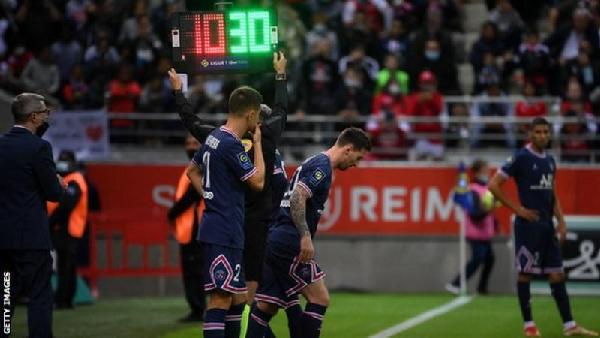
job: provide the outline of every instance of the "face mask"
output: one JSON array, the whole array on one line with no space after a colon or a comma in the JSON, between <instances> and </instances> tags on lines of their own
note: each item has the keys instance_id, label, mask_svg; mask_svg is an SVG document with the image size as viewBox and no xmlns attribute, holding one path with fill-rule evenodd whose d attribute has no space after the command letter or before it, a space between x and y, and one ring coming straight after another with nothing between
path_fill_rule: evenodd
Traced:
<instances>
[{"instance_id":1,"label":"face mask","mask_svg":"<svg viewBox=\"0 0 600 338\"><path fill-rule=\"evenodd\" d=\"M401 93L401 89L399 85L395 84L394 85L390 85L389 90L390 94L395 95L397 95Z\"/></svg>"},{"instance_id":2,"label":"face mask","mask_svg":"<svg viewBox=\"0 0 600 338\"><path fill-rule=\"evenodd\" d=\"M477 177L477 180L481 182L482 183L487 184L488 180L489 180L487 175L481 175Z\"/></svg>"},{"instance_id":3,"label":"face mask","mask_svg":"<svg viewBox=\"0 0 600 338\"><path fill-rule=\"evenodd\" d=\"M47 131L49 127L49 123L46 121L45 121L37 128L36 133L36 134L38 137L42 137L46 131Z\"/></svg>"},{"instance_id":4,"label":"face mask","mask_svg":"<svg viewBox=\"0 0 600 338\"><path fill-rule=\"evenodd\" d=\"M196 150L192 149L186 149L186 153L188 157L190 160L193 159L194 156L196 152Z\"/></svg>"},{"instance_id":5,"label":"face mask","mask_svg":"<svg viewBox=\"0 0 600 338\"><path fill-rule=\"evenodd\" d=\"M362 84L358 81L350 78L346 78L345 80L344 78L344 82L347 87L354 88L359 88L361 85Z\"/></svg>"},{"instance_id":6,"label":"face mask","mask_svg":"<svg viewBox=\"0 0 600 338\"><path fill-rule=\"evenodd\" d=\"M56 164L56 169L58 173L62 175L63 174L68 173L70 170L70 166L69 162L65 161L57 161Z\"/></svg>"},{"instance_id":7,"label":"face mask","mask_svg":"<svg viewBox=\"0 0 600 338\"><path fill-rule=\"evenodd\" d=\"M438 60L440 56L440 52L438 51L434 51L429 50L425 51L425 57L429 60L433 61Z\"/></svg>"}]
</instances>

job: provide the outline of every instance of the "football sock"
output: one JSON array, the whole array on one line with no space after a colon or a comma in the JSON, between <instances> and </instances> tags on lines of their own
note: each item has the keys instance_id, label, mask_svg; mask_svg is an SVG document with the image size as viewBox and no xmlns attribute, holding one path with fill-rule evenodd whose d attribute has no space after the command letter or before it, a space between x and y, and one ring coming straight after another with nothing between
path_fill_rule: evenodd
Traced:
<instances>
[{"instance_id":1,"label":"football sock","mask_svg":"<svg viewBox=\"0 0 600 338\"><path fill-rule=\"evenodd\" d=\"M520 308L524 322L532 322L532 315L530 299L530 282L525 282L517 281L517 290Z\"/></svg>"},{"instance_id":2,"label":"football sock","mask_svg":"<svg viewBox=\"0 0 600 338\"><path fill-rule=\"evenodd\" d=\"M320 334L323 317L326 311L326 307L324 306L312 303L307 303L304 311L301 316L302 337L309 338L318 338Z\"/></svg>"},{"instance_id":3,"label":"football sock","mask_svg":"<svg viewBox=\"0 0 600 338\"><path fill-rule=\"evenodd\" d=\"M569 297L566 290L565 282L562 281L557 283L551 283L550 286L552 292L552 296L553 296L557 305L559 312L564 323L572 322L573 319L570 306Z\"/></svg>"},{"instance_id":4,"label":"football sock","mask_svg":"<svg viewBox=\"0 0 600 338\"><path fill-rule=\"evenodd\" d=\"M301 306L297 300L294 305L290 305L286 310L287 319L288 321L288 325L290 336L290 338L301 338L301 321L303 312Z\"/></svg>"},{"instance_id":5,"label":"football sock","mask_svg":"<svg viewBox=\"0 0 600 338\"><path fill-rule=\"evenodd\" d=\"M264 312L259 309L255 302L252 307L248 322L248 327L246 335L246 338L263 338L268 327L268 323L273 316Z\"/></svg>"},{"instance_id":6,"label":"football sock","mask_svg":"<svg viewBox=\"0 0 600 338\"><path fill-rule=\"evenodd\" d=\"M221 309L208 309L205 313L204 323L203 328L204 338L224 338L225 326L225 317L227 313L227 310Z\"/></svg>"},{"instance_id":7,"label":"football sock","mask_svg":"<svg viewBox=\"0 0 600 338\"><path fill-rule=\"evenodd\" d=\"M226 315L225 320L225 329L224 334L225 338L239 338L240 334L242 315L245 306L245 302L237 305L232 305Z\"/></svg>"}]
</instances>

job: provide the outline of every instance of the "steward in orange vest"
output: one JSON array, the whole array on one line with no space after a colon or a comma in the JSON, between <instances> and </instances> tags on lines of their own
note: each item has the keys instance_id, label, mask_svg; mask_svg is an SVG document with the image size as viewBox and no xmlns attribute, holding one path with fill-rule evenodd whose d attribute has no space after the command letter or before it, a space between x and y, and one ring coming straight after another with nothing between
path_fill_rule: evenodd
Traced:
<instances>
[{"instance_id":1,"label":"steward in orange vest","mask_svg":"<svg viewBox=\"0 0 600 338\"><path fill-rule=\"evenodd\" d=\"M56 164L57 170L67 188L58 203L48 201L49 224L54 245L57 255L57 263L58 285L55 294L55 300L57 308L73 308L73 298L75 294L77 277L76 270L77 244L79 239L83 236L87 222L88 204L88 188L82 174L77 171L77 164L74 153L70 151L62 151Z\"/></svg>"},{"instance_id":2,"label":"steward in orange vest","mask_svg":"<svg viewBox=\"0 0 600 338\"><path fill-rule=\"evenodd\" d=\"M197 239L198 229L204 208L204 203L201 197L192 185L184 170L179 179L175 195L175 200L173 205L168 211L167 216L169 223L175 225L175 237L180 245L180 254L182 274L186 299L190 307L190 313L186 316L180 319L181 322L193 322L202 321L205 309L205 300L203 270L203 255L201 243ZM185 146L187 155L191 159L199 148L200 144L194 137L188 135Z\"/></svg>"}]
</instances>

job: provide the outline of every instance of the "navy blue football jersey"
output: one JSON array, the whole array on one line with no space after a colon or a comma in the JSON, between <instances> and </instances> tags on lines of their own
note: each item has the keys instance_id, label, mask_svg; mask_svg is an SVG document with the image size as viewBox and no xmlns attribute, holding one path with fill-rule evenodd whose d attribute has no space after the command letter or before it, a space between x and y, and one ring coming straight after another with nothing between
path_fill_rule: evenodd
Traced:
<instances>
[{"instance_id":1,"label":"navy blue football jersey","mask_svg":"<svg viewBox=\"0 0 600 338\"><path fill-rule=\"evenodd\" d=\"M294 189L299 188L306 190L309 195L306 205L306 219L312 237L315 234L320 217L329 194L329 190L332 180L332 169L329 157L325 154L321 153L306 160L302 165L298 167L289 183L289 188L285 193L281 203L280 213L276 223L274 231L279 232L286 232L294 235L298 238L298 233L291 216L290 209L290 198Z\"/></svg>"},{"instance_id":2,"label":"navy blue football jersey","mask_svg":"<svg viewBox=\"0 0 600 338\"><path fill-rule=\"evenodd\" d=\"M203 195L205 203L205 208L199 230L198 239L203 242L236 248L243 249L244 239L243 225L244 221L244 182L256 173L256 169L251 161L240 140L232 131L223 126L211 132L200 149L195 155L192 161L202 169L203 177Z\"/></svg>"},{"instance_id":3,"label":"navy blue football jersey","mask_svg":"<svg viewBox=\"0 0 600 338\"><path fill-rule=\"evenodd\" d=\"M556 168L555 162L552 156L547 153L542 154L536 153L530 145L517 151L500 169L500 173L506 177L513 177L516 183L520 202L525 208L539 211L540 223L548 223L552 224L552 220L554 213L554 184ZM520 223L526 221L518 218L517 218Z\"/></svg>"},{"instance_id":4,"label":"navy blue football jersey","mask_svg":"<svg viewBox=\"0 0 600 338\"><path fill-rule=\"evenodd\" d=\"M287 176L285 170L285 165L281 154L277 148L275 154L275 160L273 174L271 181L272 195L272 209L271 222L276 220L276 218L279 212L280 203L287 188Z\"/></svg>"}]
</instances>

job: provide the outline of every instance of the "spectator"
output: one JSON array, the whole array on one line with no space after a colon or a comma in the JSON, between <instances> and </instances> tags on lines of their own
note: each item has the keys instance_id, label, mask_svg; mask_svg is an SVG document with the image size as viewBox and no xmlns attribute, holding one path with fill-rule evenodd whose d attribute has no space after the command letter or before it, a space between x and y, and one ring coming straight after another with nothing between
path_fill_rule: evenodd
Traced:
<instances>
[{"instance_id":1,"label":"spectator","mask_svg":"<svg viewBox=\"0 0 600 338\"><path fill-rule=\"evenodd\" d=\"M63 88L63 100L67 109L84 109L89 107L89 87L85 80L83 68L81 65L76 65L71 69L71 74L68 78L67 82Z\"/></svg>"},{"instance_id":2,"label":"spectator","mask_svg":"<svg viewBox=\"0 0 600 338\"><path fill-rule=\"evenodd\" d=\"M418 78L419 90L409 95L406 99L406 109L407 115L412 117L426 119L426 121L420 122L414 122L411 127L411 131L415 133L415 146L413 150L414 156L417 160L424 160L429 159L438 160L442 160L444 155L444 146L442 142L442 126L440 120L443 108L443 98L436 85L437 81L435 75L430 71L423 71Z\"/></svg>"},{"instance_id":3,"label":"spectator","mask_svg":"<svg viewBox=\"0 0 600 338\"><path fill-rule=\"evenodd\" d=\"M571 23L557 30L547 39L545 43L549 48L552 59L557 60L561 66L578 56L580 48L585 41L590 44L591 51L590 55L597 58L600 54L600 40L597 28L592 21L590 11L584 8L577 8L573 13Z\"/></svg>"},{"instance_id":4,"label":"spectator","mask_svg":"<svg viewBox=\"0 0 600 338\"><path fill-rule=\"evenodd\" d=\"M502 82L502 72L499 68L496 62L496 58L493 53L488 51L484 54L482 67L477 75L474 90L475 94L480 94L488 85L493 83L498 84Z\"/></svg>"},{"instance_id":5,"label":"spectator","mask_svg":"<svg viewBox=\"0 0 600 338\"><path fill-rule=\"evenodd\" d=\"M520 45L518 51L519 66L523 69L525 80L533 83L539 89L536 94L540 94L544 93L548 83L548 74L550 70L550 60L548 47L539 42L539 35L536 29L529 29L524 35L524 41Z\"/></svg>"},{"instance_id":6,"label":"spectator","mask_svg":"<svg viewBox=\"0 0 600 338\"><path fill-rule=\"evenodd\" d=\"M165 0L161 0L160 5L153 8L151 12L152 27L153 27L155 33L164 46L170 42L171 32L171 23L170 19L175 12L182 11L184 10L184 5L181 1Z\"/></svg>"},{"instance_id":7,"label":"spectator","mask_svg":"<svg viewBox=\"0 0 600 338\"><path fill-rule=\"evenodd\" d=\"M19 30L21 41L24 41L28 49L34 52L38 52L46 45L51 43L57 38L56 34L59 30L59 25L62 18L61 14L54 4L52 0L22 0L15 16L15 20Z\"/></svg>"},{"instance_id":8,"label":"spectator","mask_svg":"<svg viewBox=\"0 0 600 338\"><path fill-rule=\"evenodd\" d=\"M358 45L353 47L349 54L343 57L339 61L339 74L345 74L349 68L354 68L359 71L363 72L364 78L367 82L368 86L376 80L379 69L379 65L376 60L371 57L366 55L364 46Z\"/></svg>"},{"instance_id":9,"label":"spectator","mask_svg":"<svg viewBox=\"0 0 600 338\"><path fill-rule=\"evenodd\" d=\"M8 56L9 78L11 78L15 81L19 80L23 71L27 65L34 56L32 52L28 50L24 44L18 43L15 47L12 54Z\"/></svg>"},{"instance_id":10,"label":"spectator","mask_svg":"<svg viewBox=\"0 0 600 338\"><path fill-rule=\"evenodd\" d=\"M561 161L570 162L580 162L589 163L591 158L590 153L590 140L594 135L589 131L585 121L579 116L577 112L570 111L565 114L565 117L574 120L565 123L561 130L560 137L561 156L560 157Z\"/></svg>"},{"instance_id":11,"label":"spectator","mask_svg":"<svg viewBox=\"0 0 600 338\"><path fill-rule=\"evenodd\" d=\"M349 67L344 74L344 85L336 93L335 98L337 113L339 117L343 118L344 122L340 123L337 128L339 131L351 126L359 126L357 119L360 116L367 116L370 112L371 92L367 87L367 82L362 71L354 67Z\"/></svg>"},{"instance_id":12,"label":"spectator","mask_svg":"<svg viewBox=\"0 0 600 338\"><path fill-rule=\"evenodd\" d=\"M515 106L515 117L525 119L530 122L535 117L545 117L547 114L547 110L546 103L539 98L536 98L536 87L534 83L528 80L524 85L523 92L524 97L522 101L518 101ZM528 123L519 121L517 124L518 135L527 135L528 131ZM523 142L519 142L519 149Z\"/></svg>"},{"instance_id":13,"label":"spectator","mask_svg":"<svg viewBox=\"0 0 600 338\"><path fill-rule=\"evenodd\" d=\"M115 47L110 45L110 38L108 32L103 30L99 30L96 35L96 40L95 44L88 47L85 52L84 57L84 65L88 74L92 74L95 73L96 68L104 66L114 66L121 60Z\"/></svg>"},{"instance_id":14,"label":"spectator","mask_svg":"<svg viewBox=\"0 0 600 338\"><path fill-rule=\"evenodd\" d=\"M315 51L314 55L305 61L302 67L302 75L301 98L299 106L300 109L310 114L316 114L333 115L336 113L335 102L335 94L340 82L340 78L338 74L337 64L329 57L331 48L328 39L323 39L315 44Z\"/></svg>"},{"instance_id":15,"label":"spectator","mask_svg":"<svg viewBox=\"0 0 600 338\"><path fill-rule=\"evenodd\" d=\"M121 28L118 40L119 43L125 43L129 41L132 41L137 39L140 33L140 26L144 20L148 20L149 10L147 5L146 0L134 0L132 8L129 17L124 20Z\"/></svg>"},{"instance_id":16,"label":"spectator","mask_svg":"<svg viewBox=\"0 0 600 338\"><path fill-rule=\"evenodd\" d=\"M380 117L386 112L390 112L394 114L394 116L399 116L406 115L404 109L404 94L401 85L396 78L389 78L386 84L379 93L374 96L373 98L371 111L373 116Z\"/></svg>"},{"instance_id":17,"label":"spectator","mask_svg":"<svg viewBox=\"0 0 600 338\"><path fill-rule=\"evenodd\" d=\"M568 82L566 93L560 107L561 115L565 116L569 113L575 113L577 117L586 122L587 130L591 133L595 134L598 128L596 118L593 112L592 105L591 103L584 94L582 86L578 79L574 77L571 77ZM560 125L555 125L555 131L561 129Z\"/></svg>"},{"instance_id":18,"label":"spectator","mask_svg":"<svg viewBox=\"0 0 600 338\"><path fill-rule=\"evenodd\" d=\"M392 54L399 58L402 58L402 60L406 60L408 56L409 46L409 32L402 21L397 19L393 21L391 29L388 35L381 39L381 48L384 54Z\"/></svg>"},{"instance_id":19,"label":"spectator","mask_svg":"<svg viewBox=\"0 0 600 338\"><path fill-rule=\"evenodd\" d=\"M441 93L448 95L459 94L460 92L458 81L458 73L456 63L452 52L447 52L442 49L439 40L431 38L426 41L423 51L413 50L414 56L411 56L409 63L410 78L417 79L422 72L427 70L435 75L437 87ZM415 90L419 88L419 83L412 81L411 84L412 89Z\"/></svg>"},{"instance_id":20,"label":"spectator","mask_svg":"<svg viewBox=\"0 0 600 338\"><path fill-rule=\"evenodd\" d=\"M385 68L379 71L377 75L376 89L376 93L378 92L392 80L398 85L401 93L405 95L409 93L409 77L407 73L399 68L398 56L392 54L388 54L385 58Z\"/></svg>"},{"instance_id":21,"label":"spectator","mask_svg":"<svg viewBox=\"0 0 600 338\"><path fill-rule=\"evenodd\" d=\"M513 7L509 0L497 0L495 9L489 14L489 20L496 25L500 34L504 46L511 49L516 49L520 42L522 32L525 26L524 23L518 13Z\"/></svg>"},{"instance_id":22,"label":"spectator","mask_svg":"<svg viewBox=\"0 0 600 338\"><path fill-rule=\"evenodd\" d=\"M390 111L385 111L384 113L370 118L366 128L372 143L372 149L369 154L370 158L376 160L406 160L408 152L409 144L405 130L401 127L407 125L403 120Z\"/></svg>"},{"instance_id":23,"label":"spectator","mask_svg":"<svg viewBox=\"0 0 600 338\"><path fill-rule=\"evenodd\" d=\"M308 7L312 13L322 13L327 18L327 22L335 23L340 21L342 9L344 5L341 1L319 0L307 0ZM334 28L339 28L337 27L331 27Z\"/></svg>"},{"instance_id":24,"label":"spectator","mask_svg":"<svg viewBox=\"0 0 600 338\"><path fill-rule=\"evenodd\" d=\"M327 24L327 17L322 13L315 13L313 16L313 26L311 30L307 33L306 38L307 47L306 49L309 53L313 53L316 49L315 45L325 38L329 44L329 48L330 54L327 56L331 59L337 60L339 57L339 46L338 39L336 34Z\"/></svg>"},{"instance_id":25,"label":"spectator","mask_svg":"<svg viewBox=\"0 0 600 338\"><path fill-rule=\"evenodd\" d=\"M28 91L40 93L44 95L55 95L59 88L60 82L59 70L56 64L55 64L49 47L43 47L36 57L30 60L21 75L21 81L26 89Z\"/></svg>"},{"instance_id":26,"label":"spectator","mask_svg":"<svg viewBox=\"0 0 600 338\"><path fill-rule=\"evenodd\" d=\"M65 83L68 79L74 66L80 63L83 53L81 44L75 39L73 29L66 22L62 27L60 40L52 44L51 48L54 60L56 60L60 75L61 83Z\"/></svg>"},{"instance_id":27,"label":"spectator","mask_svg":"<svg viewBox=\"0 0 600 338\"><path fill-rule=\"evenodd\" d=\"M140 98L140 110L145 112L160 113L164 113L168 107L171 96L171 90L164 81L163 76L157 74L153 76L149 82L144 86Z\"/></svg>"},{"instance_id":28,"label":"spectator","mask_svg":"<svg viewBox=\"0 0 600 338\"><path fill-rule=\"evenodd\" d=\"M342 21L345 26L353 26L356 22L356 17L360 14L359 13L365 17L368 27L367 27L370 32L377 32L386 33L390 30L393 17L393 13L389 4L384 0L347 0L344 4L342 12Z\"/></svg>"},{"instance_id":29,"label":"spectator","mask_svg":"<svg viewBox=\"0 0 600 338\"><path fill-rule=\"evenodd\" d=\"M152 71L152 67L158 59L160 49L162 48L162 44L160 40L152 31L150 20L147 15L138 16L138 29L137 36L134 40L130 42L133 49L133 56L135 57L136 77L139 81L144 82L148 81L148 74Z\"/></svg>"},{"instance_id":30,"label":"spectator","mask_svg":"<svg viewBox=\"0 0 600 338\"><path fill-rule=\"evenodd\" d=\"M484 123L475 125L472 146L485 147L493 146L506 147L513 150L516 144L514 138L508 118L511 117L510 105L506 103L506 97L500 87L499 83L490 83L480 98L481 102L474 104L472 112L472 118L477 121L480 117L487 118L493 117L498 119L498 121Z\"/></svg>"},{"instance_id":31,"label":"spectator","mask_svg":"<svg viewBox=\"0 0 600 338\"><path fill-rule=\"evenodd\" d=\"M600 84L600 80L597 65L592 63L591 58L587 51L581 50L577 58L568 61L562 69L563 73L562 78L567 79L575 76L583 86L583 90L586 95L588 95ZM563 83L567 82L564 79Z\"/></svg>"},{"instance_id":32,"label":"spectator","mask_svg":"<svg viewBox=\"0 0 600 338\"><path fill-rule=\"evenodd\" d=\"M69 0L66 5L66 9L65 18L69 20L69 22L75 25L75 30L80 31L86 26L88 19L89 14L94 11L96 6L93 1L89 0Z\"/></svg>"},{"instance_id":33,"label":"spectator","mask_svg":"<svg viewBox=\"0 0 600 338\"><path fill-rule=\"evenodd\" d=\"M500 39L498 30L495 24L491 21L487 21L482 26L480 36L473 46L470 53L469 59L474 69L476 76L478 76L484 65L484 57L486 53L490 53L495 57L499 57L504 53L505 47Z\"/></svg>"},{"instance_id":34,"label":"spectator","mask_svg":"<svg viewBox=\"0 0 600 338\"><path fill-rule=\"evenodd\" d=\"M139 83L133 79L133 71L132 66L123 63L119 68L117 78L110 82L109 87L108 111L116 113L128 113L135 112L137 108L141 90ZM115 119L111 121L111 127L116 128L130 128L134 126L134 121L131 120Z\"/></svg>"},{"instance_id":35,"label":"spectator","mask_svg":"<svg viewBox=\"0 0 600 338\"><path fill-rule=\"evenodd\" d=\"M419 22L426 22L425 18L430 15L432 11L439 12L442 18L440 29L450 32L462 32L462 19L460 2L453 0L424 0L422 1L414 1L417 5L417 14L420 19Z\"/></svg>"}]
</instances>

